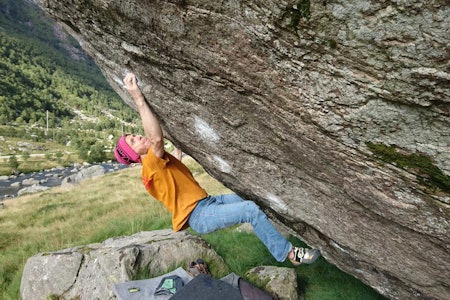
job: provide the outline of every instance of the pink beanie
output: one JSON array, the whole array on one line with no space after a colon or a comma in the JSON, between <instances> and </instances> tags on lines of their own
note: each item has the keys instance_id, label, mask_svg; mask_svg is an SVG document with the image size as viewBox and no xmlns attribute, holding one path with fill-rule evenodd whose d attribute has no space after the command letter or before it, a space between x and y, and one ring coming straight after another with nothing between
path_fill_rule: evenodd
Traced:
<instances>
[{"instance_id":1,"label":"pink beanie","mask_svg":"<svg viewBox=\"0 0 450 300\"><path fill-rule=\"evenodd\" d=\"M114 150L114 154L118 162L126 165L130 165L132 163L137 163L141 162L140 155L135 152L127 143L125 139L127 135L124 135L119 138L116 148Z\"/></svg>"}]
</instances>

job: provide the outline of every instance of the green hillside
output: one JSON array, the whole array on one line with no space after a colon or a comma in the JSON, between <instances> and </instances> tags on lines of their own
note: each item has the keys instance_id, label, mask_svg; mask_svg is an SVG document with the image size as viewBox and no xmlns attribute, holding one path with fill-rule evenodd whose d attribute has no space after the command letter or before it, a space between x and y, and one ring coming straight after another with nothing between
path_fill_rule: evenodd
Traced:
<instances>
[{"instance_id":1,"label":"green hillside","mask_svg":"<svg viewBox=\"0 0 450 300\"><path fill-rule=\"evenodd\" d=\"M64 145L69 144L81 153L89 153L94 150L112 147L112 140L107 137L119 135L124 131L131 131L131 123L135 122L135 112L121 100L109 86L101 72L73 38L67 34L30 1L20 0L0 0L0 137L18 137L39 142L52 141ZM16 153L8 153L0 147L0 155L8 155ZM49 132L45 132L48 124ZM99 161L105 157L97 157Z\"/></svg>"}]
</instances>

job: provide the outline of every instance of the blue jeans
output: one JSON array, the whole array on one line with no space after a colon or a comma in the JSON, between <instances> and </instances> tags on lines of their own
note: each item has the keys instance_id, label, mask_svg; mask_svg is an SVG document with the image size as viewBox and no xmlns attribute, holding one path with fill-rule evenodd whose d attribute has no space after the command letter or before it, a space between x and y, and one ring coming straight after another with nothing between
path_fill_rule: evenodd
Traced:
<instances>
[{"instance_id":1,"label":"blue jeans","mask_svg":"<svg viewBox=\"0 0 450 300\"><path fill-rule=\"evenodd\" d=\"M211 232L238 224L247 223L251 224L257 237L262 241L277 261L282 262L286 259L288 254L292 248L291 243L278 232L258 206L253 201L245 201L236 194L226 194L224 195L210 196L198 202L196 207L191 214L189 218L189 226L198 233L203 234Z\"/></svg>"}]
</instances>

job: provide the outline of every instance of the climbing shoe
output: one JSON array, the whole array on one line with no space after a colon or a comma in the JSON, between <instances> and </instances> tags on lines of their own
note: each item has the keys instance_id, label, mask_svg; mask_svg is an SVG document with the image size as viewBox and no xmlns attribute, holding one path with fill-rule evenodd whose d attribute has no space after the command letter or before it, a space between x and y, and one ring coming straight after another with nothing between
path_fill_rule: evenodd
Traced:
<instances>
[{"instance_id":1,"label":"climbing shoe","mask_svg":"<svg viewBox=\"0 0 450 300\"><path fill-rule=\"evenodd\" d=\"M290 260L294 265L307 264L311 264L316 261L319 257L321 252L317 249L310 249L298 247L293 247L294 258L290 259Z\"/></svg>"}]
</instances>

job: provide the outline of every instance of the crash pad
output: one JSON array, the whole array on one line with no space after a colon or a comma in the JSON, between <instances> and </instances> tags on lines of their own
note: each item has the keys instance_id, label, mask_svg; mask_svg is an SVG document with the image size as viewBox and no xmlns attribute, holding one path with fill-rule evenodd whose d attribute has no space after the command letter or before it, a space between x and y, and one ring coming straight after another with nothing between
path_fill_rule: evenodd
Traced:
<instances>
[{"instance_id":1,"label":"crash pad","mask_svg":"<svg viewBox=\"0 0 450 300\"><path fill-rule=\"evenodd\" d=\"M116 284L114 284L114 291L116 295L119 300L165 300L170 299L171 295L159 295L155 296L154 293L163 278L169 276L176 275L180 277L185 285L193 279L183 268L179 267L173 271L160 276L149 279L141 280L130 281Z\"/></svg>"},{"instance_id":2,"label":"crash pad","mask_svg":"<svg viewBox=\"0 0 450 300\"><path fill-rule=\"evenodd\" d=\"M244 300L239 290L228 283L214 278L209 275L200 274L195 277L181 289L169 299L174 300L226 300Z\"/></svg>"}]
</instances>

